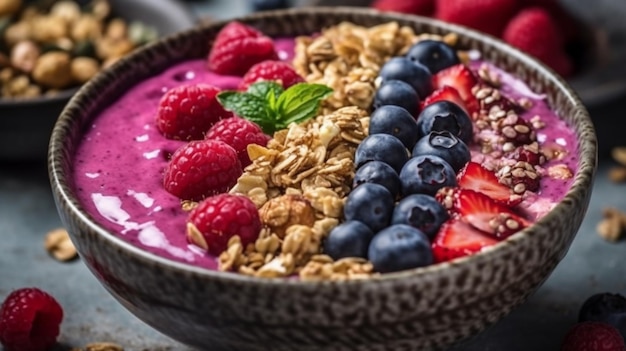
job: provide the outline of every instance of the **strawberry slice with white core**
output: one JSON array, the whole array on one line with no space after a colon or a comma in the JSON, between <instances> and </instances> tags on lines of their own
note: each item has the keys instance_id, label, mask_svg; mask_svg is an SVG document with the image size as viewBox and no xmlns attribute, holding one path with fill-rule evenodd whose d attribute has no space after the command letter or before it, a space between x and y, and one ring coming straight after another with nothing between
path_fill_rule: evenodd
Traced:
<instances>
[{"instance_id":1,"label":"strawberry slice with white core","mask_svg":"<svg viewBox=\"0 0 626 351\"><path fill-rule=\"evenodd\" d=\"M464 100L456 89L447 85L433 92L427 97L423 100L422 105L422 109L427 106L435 102L440 101L449 101L454 103L461 107L471 116L472 112L468 111L467 107Z\"/></svg>"},{"instance_id":2,"label":"strawberry slice with white core","mask_svg":"<svg viewBox=\"0 0 626 351\"><path fill-rule=\"evenodd\" d=\"M504 239L527 227L530 223L525 219L516 213L509 207L501 203L496 202L488 196L479 192L467 189L458 189L455 193L455 202L454 204L455 210L461 217L464 220L472 226L491 235L496 238L500 239Z\"/></svg>"},{"instance_id":3,"label":"strawberry slice with white core","mask_svg":"<svg viewBox=\"0 0 626 351\"><path fill-rule=\"evenodd\" d=\"M453 259L477 253L487 246L492 246L500 241L491 236L481 232L462 220L457 219L453 219L444 223L436 235L431 246L435 263L449 261Z\"/></svg>"},{"instance_id":4,"label":"strawberry slice with white core","mask_svg":"<svg viewBox=\"0 0 626 351\"><path fill-rule=\"evenodd\" d=\"M499 182L499 180L494 172L491 171L484 167L479 163L469 161L464 168L460 170L457 176L457 182L459 187L476 191L486 195L496 201L510 206L514 206L520 203L522 199L522 197L513 193L509 187Z\"/></svg>"},{"instance_id":5,"label":"strawberry slice with white core","mask_svg":"<svg viewBox=\"0 0 626 351\"><path fill-rule=\"evenodd\" d=\"M433 87L435 90L443 88L445 86L450 86L457 90L457 91L465 103L465 107L470 114L478 110L478 101L472 93L472 89L478 82L476 75L465 64L457 64L441 71L432 76Z\"/></svg>"}]
</instances>

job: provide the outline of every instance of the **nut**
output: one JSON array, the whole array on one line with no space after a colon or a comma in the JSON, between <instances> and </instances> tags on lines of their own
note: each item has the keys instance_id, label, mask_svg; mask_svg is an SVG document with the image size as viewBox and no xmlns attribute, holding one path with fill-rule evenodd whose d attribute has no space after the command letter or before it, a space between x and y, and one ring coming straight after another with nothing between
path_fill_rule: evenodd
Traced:
<instances>
[{"instance_id":1,"label":"nut","mask_svg":"<svg viewBox=\"0 0 626 351\"><path fill-rule=\"evenodd\" d=\"M55 2L50 9L50 15L64 20L67 25L70 25L74 22L80 17L81 13L80 7L77 2L66 0Z\"/></svg>"},{"instance_id":2,"label":"nut","mask_svg":"<svg viewBox=\"0 0 626 351\"><path fill-rule=\"evenodd\" d=\"M48 44L53 43L60 39L68 36L68 27L64 19L57 17L38 15L36 17L29 21L31 28L31 35L34 40L40 43Z\"/></svg>"},{"instance_id":3,"label":"nut","mask_svg":"<svg viewBox=\"0 0 626 351\"><path fill-rule=\"evenodd\" d=\"M68 232L64 228L60 228L49 232L46 236L44 244L45 248L56 260L66 262L64 261L69 261L77 257L77 253L76 249L70 239Z\"/></svg>"},{"instance_id":4,"label":"nut","mask_svg":"<svg viewBox=\"0 0 626 351\"><path fill-rule=\"evenodd\" d=\"M315 211L308 200L302 196L296 195L284 195L270 200L262 206L259 212L262 223L270 228L273 233L277 234L280 238L284 238L287 228L297 224L312 227L315 221Z\"/></svg>"},{"instance_id":5,"label":"nut","mask_svg":"<svg viewBox=\"0 0 626 351\"><path fill-rule=\"evenodd\" d=\"M58 52L48 52L39 57L33 70L32 74L35 81L40 84L50 88L61 89L67 87L72 82L71 69L71 60L69 54L56 51Z\"/></svg>"},{"instance_id":6,"label":"nut","mask_svg":"<svg viewBox=\"0 0 626 351\"><path fill-rule=\"evenodd\" d=\"M75 41L96 40L100 38L102 34L102 25L98 18L93 15L88 14L84 14L76 20L71 29L71 36Z\"/></svg>"},{"instance_id":7,"label":"nut","mask_svg":"<svg viewBox=\"0 0 626 351\"><path fill-rule=\"evenodd\" d=\"M569 167L565 164L559 164L551 166L548 169L548 176L555 179L561 179L563 180L572 178L573 176L572 172Z\"/></svg>"},{"instance_id":8,"label":"nut","mask_svg":"<svg viewBox=\"0 0 626 351\"><path fill-rule=\"evenodd\" d=\"M596 229L599 235L603 238L608 241L615 242L622 238L626 229L626 213L623 212L615 208L610 207L603 210L603 220L600 221L597 226Z\"/></svg>"},{"instance_id":9,"label":"nut","mask_svg":"<svg viewBox=\"0 0 626 351\"><path fill-rule=\"evenodd\" d=\"M73 80L82 84L86 82L96 75L100 69L98 61L92 58L86 57L76 57L71 62L71 73Z\"/></svg>"},{"instance_id":10,"label":"nut","mask_svg":"<svg viewBox=\"0 0 626 351\"><path fill-rule=\"evenodd\" d=\"M9 16L10 16L16 13L20 8L22 4L22 0L0 0L0 17Z\"/></svg>"},{"instance_id":11,"label":"nut","mask_svg":"<svg viewBox=\"0 0 626 351\"><path fill-rule=\"evenodd\" d=\"M611 153L614 160L621 165L626 167L626 147L616 147L614 148L613 148Z\"/></svg>"},{"instance_id":12,"label":"nut","mask_svg":"<svg viewBox=\"0 0 626 351\"><path fill-rule=\"evenodd\" d=\"M34 68L37 61L40 55L40 51L38 47L34 42L27 40L18 42L11 50L11 62L12 66L26 73L30 73Z\"/></svg>"},{"instance_id":13,"label":"nut","mask_svg":"<svg viewBox=\"0 0 626 351\"><path fill-rule=\"evenodd\" d=\"M609 178L612 182L619 183L626 182L626 167L614 167L609 170L608 176Z\"/></svg>"}]
</instances>

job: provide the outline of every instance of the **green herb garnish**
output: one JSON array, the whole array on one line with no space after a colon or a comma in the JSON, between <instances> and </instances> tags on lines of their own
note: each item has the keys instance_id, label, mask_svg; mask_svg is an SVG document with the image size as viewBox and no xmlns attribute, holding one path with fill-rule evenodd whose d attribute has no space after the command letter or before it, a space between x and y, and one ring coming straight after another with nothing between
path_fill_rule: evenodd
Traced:
<instances>
[{"instance_id":1,"label":"green herb garnish","mask_svg":"<svg viewBox=\"0 0 626 351\"><path fill-rule=\"evenodd\" d=\"M230 91L223 91L217 95L217 99L224 108L259 125L266 134L271 135L277 130L287 128L290 123L300 123L316 115L321 101L332 93L332 89L321 84L298 83L284 90L280 84L272 81L261 81L251 85L246 92Z\"/></svg>"}]
</instances>

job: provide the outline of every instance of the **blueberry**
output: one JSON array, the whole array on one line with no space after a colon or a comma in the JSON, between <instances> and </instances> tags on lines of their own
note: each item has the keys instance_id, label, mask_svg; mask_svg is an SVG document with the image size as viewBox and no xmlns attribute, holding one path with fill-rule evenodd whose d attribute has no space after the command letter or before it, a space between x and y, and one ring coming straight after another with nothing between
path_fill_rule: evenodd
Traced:
<instances>
[{"instance_id":1,"label":"blueberry","mask_svg":"<svg viewBox=\"0 0 626 351\"><path fill-rule=\"evenodd\" d=\"M618 329L622 336L626 339L626 298L620 294L604 293L600 293L590 296L583 304L579 312L579 322L588 321L595 321L607 323Z\"/></svg>"},{"instance_id":2,"label":"blueberry","mask_svg":"<svg viewBox=\"0 0 626 351\"><path fill-rule=\"evenodd\" d=\"M254 11L262 11L280 9L288 8L290 5L288 0L252 0L252 7Z\"/></svg>"},{"instance_id":3,"label":"blueberry","mask_svg":"<svg viewBox=\"0 0 626 351\"><path fill-rule=\"evenodd\" d=\"M381 161L370 161L358 168L355 174L353 182L353 189L364 183L375 183L384 186L392 195L394 199L400 194L400 181L397 172L389 165Z\"/></svg>"},{"instance_id":4,"label":"blueberry","mask_svg":"<svg viewBox=\"0 0 626 351\"><path fill-rule=\"evenodd\" d=\"M466 144L471 141L473 133L473 126L470 118L463 108L452 102L444 100L440 100L427 106L422 110L417 119L417 124L422 137L433 131L448 131L459 138Z\"/></svg>"},{"instance_id":5,"label":"blueberry","mask_svg":"<svg viewBox=\"0 0 626 351\"><path fill-rule=\"evenodd\" d=\"M420 99L416 91L409 84L399 80L388 80L383 82L376 92L373 104L373 108L376 109L385 105L393 105L402 107L414 115L418 114Z\"/></svg>"},{"instance_id":6,"label":"blueberry","mask_svg":"<svg viewBox=\"0 0 626 351\"><path fill-rule=\"evenodd\" d=\"M344 207L344 216L346 221L355 220L359 221L367 225L372 231L376 232L385 227L389 224L394 204L394 200L390 192L384 186L373 183L364 183L351 191L346 200Z\"/></svg>"},{"instance_id":7,"label":"blueberry","mask_svg":"<svg viewBox=\"0 0 626 351\"><path fill-rule=\"evenodd\" d=\"M401 183L401 192L404 197L413 194L421 194L434 195L441 188L447 186L457 186L455 173L451 166L444 160L438 156L428 155L422 155L410 159L402 169L399 175Z\"/></svg>"},{"instance_id":8,"label":"blueberry","mask_svg":"<svg viewBox=\"0 0 626 351\"><path fill-rule=\"evenodd\" d=\"M404 224L409 225L420 230L431 240L432 240L442 224L449 218L448 212L441 203L436 200L433 196L422 194L413 194L404 198L396 205L392 215L391 224Z\"/></svg>"},{"instance_id":9,"label":"blueberry","mask_svg":"<svg viewBox=\"0 0 626 351\"><path fill-rule=\"evenodd\" d=\"M355 164L357 168L359 168L368 161L378 160L389 164L398 173L409 158L408 152L403 143L397 138L388 134L372 134L361 141L355 152Z\"/></svg>"},{"instance_id":10,"label":"blueberry","mask_svg":"<svg viewBox=\"0 0 626 351\"><path fill-rule=\"evenodd\" d=\"M374 233L368 226L359 221L351 220L353 221L347 221L333 228L324 242L324 252L335 260L346 257L354 257L367 258L367 253L369 245Z\"/></svg>"},{"instance_id":11,"label":"blueberry","mask_svg":"<svg viewBox=\"0 0 626 351\"><path fill-rule=\"evenodd\" d=\"M433 91L432 79L429 69L421 63L412 61L405 57L393 57L384 64L380 71L379 75L384 81L391 80L401 80L411 85L421 99L427 97Z\"/></svg>"},{"instance_id":12,"label":"blueberry","mask_svg":"<svg viewBox=\"0 0 626 351\"><path fill-rule=\"evenodd\" d=\"M380 133L390 134L400 139L407 149L411 150L419 138L419 133L415 118L405 109L401 107L392 105L386 105L378 108L371 114L369 128L369 135Z\"/></svg>"},{"instance_id":13,"label":"blueberry","mask_svg":"<svg viewBox=\"0 0 626 351\"><path fill-rule=\"evenodd\" d=\"M433 255L428 237L418 229L404 224L396 224L385 229L376 234L369 245L368 254L368 258L374 266L374 270L381 273L393 272L425 266L429 265L433 263Z\"/></svg>"},{"instance_id":14,"label":"blueberry","mask_svg":"<svg viewBox=\"0 0 626 351\"><path fill-rule=\"evenodd\" d=\"M414 62L418 62L425 66L430 70L431 74L434 74L444 69L460 63L460 61L454 48L441 41L433 40L422 40L410 48L406 56Z\"/></svg>"},{"instance_id":15,"label":"blueberry","mask_svg":"<svg viewBox=\"0 0 626 351\"><path fill-rule=\"evenodd\" d=\"M412 156L414 157L422 155L432 155L439 156L451 165L455 172L458 172L466 163L470 161L471 157L470 151L466 144L448 131L436 132L438 131L433 131L421 138L416 144L412 150Z\"/></svg>"}]
</instances>

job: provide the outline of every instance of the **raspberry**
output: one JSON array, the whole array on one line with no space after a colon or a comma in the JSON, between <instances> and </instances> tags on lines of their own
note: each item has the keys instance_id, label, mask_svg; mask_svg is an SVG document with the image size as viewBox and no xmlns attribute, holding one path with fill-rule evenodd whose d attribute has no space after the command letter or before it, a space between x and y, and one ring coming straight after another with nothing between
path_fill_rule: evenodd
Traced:
<instances>
[{"instance_id":1,"label":"raspberry","mask_svg":"<svg viewBox=\"0 0 626 351\"><path fill-rule=\"evenodd\" d=\"M168 91L160 100L157 115L157 129L167 138L181 140L199 140L203 139L206 132L212 125L221 119L231 117L232 113L223 109L215 97L221 90L211 85L203 84L196 85L185 85L177 87Z\"/></svg>"},{"instance_id":2,"label":"raspberry","mask_svg":"<svg viewBox=\"0 0 626 351\"><path fill-rule=\"evenodd\" d=\"M304 79L294 70L292 66L285 62L271 60L267 60L256 64L249 69L244 76L239 86L239 90L246 91L248 86L258 81L278 81L285 89L297 83L304 82Z\"/></svg>"},{"instance_id":3,"label":"raspberry","mask_svg":"<svg viewBox=\"0 0 626 351\"><path fill-rule=\"evenodd\" d=\"M435 0L375 0L371 5L371 7L383 11L391 11L403 13L419 15L426 16L432 16L434 12L435 8Z\"/></svg>"},{"instance_id":4,"label":"raspberry","mask_svg":"<svg viewBox=\"0 0 626 351\"><path fill-rule=\"evenodd\" d=\"M621 335L617 329L607 323L586 321L578 323L571 328L566 335L562 344L561 351L623 351L625 347L624 341Z\"/></svg>"},{"instance_id":5,"label":"raspberry","mask_svg":"<svg viewBox=\"0 0 626 351\"><path fill-rule=\"evenodd\" d=\"M0 342L4 347L5 351L45 351L52 347L56 342L63 316L63 310L57 301L49 294L37 288L24 288L12 291L0 307Z\"/></svg>"},{"instance_id":6,"label":"raspberry","mask_svg":"<svg viewBox=\"0 0 626 351\"><path fill-rule=\"evenodd\" d=\"M435 17L441 20L467 26L494 36L499 37L509 20L514 16L518 9L518 0L437 0L435 5L436 9Z\"/></svg>"},{"instance_id":7,"label":"raspberry","mask_svg":"<svg viewBox=\"0 0 626 351\"><path fill-rule=\"evenodd\" d=\"M567 55L564 49L564 41L560 29L548 12L544 9L539 7L531 7L521 11L509 22L504 31L503 36L504 41L533 56L540 60L560 74L566 76L572 73L573 65L570 59Z\"/></svg>"},{"instance_id":8,"label":"raspberry","mask_svg":"<svg viewBox=\"0 0 626 351\"><path fill-rule=\"evenodd\" d=\"M255 241L258 237L261 227L261 223L258 210L252 201L247 197L238 195L226 194L220 194L207 198L199 203L190 213L187 222L193 224L202 235L207 245L208 252L217 256L227 248L227 243L233 236L237 235L240 237L243 247Z\"/></svg>"},{"instance_id":9,"label":"raspberry","mask_svg":"<svg viewBox=\"0 0 626 351\"><path fill-rule=\"evenodd\" d=\"M242 76L251 67L255 64L267 60L277 60L278 56L272 39L253 28L236 21L232 21L219 31L208 56L208 68L217 73L227 75L235 75Z\"/></svg>"},{"instance_id":10,"label":"raspberry","mask_svg":"<svg viewBox=\"0 0 626 351\"><path fill-rule=\"evenodd\" d=\"M543 164L546 160L544 155L536 149L531 148L527 145L523 145L518 147L511 153L509 157L515 160L525 162L534 166Z\"/></svg>"},{"instance_id":11,"label":"raspberry","mask_svg":"<svg viewBox=\"0 0 626 351\"><path fill-rule=\"evenodd\" d=\"M217 140L204 140L200 141L192 141L175 151L165 170L164 181L164 186L167 191L183 200L199 201L206 197L228 191L236 182L238 178L242 173L242 168L235 150L224 142Z\"/></svg>"},{"instance_id":12,"label":"raspberry","mask_svg":"<svg viewBox=\"0 0 626 351\"><path fill-rule=\"evenodd\" d=\"M206 133L206 140L220 140L231 146L236 152L243 169L251 163L247 151L247 145L252 144L257 144L262 146L266 146L271 137L265 134L257 124L239 117L232 117L218 122Z\"/></svg>"}]
</instances>

